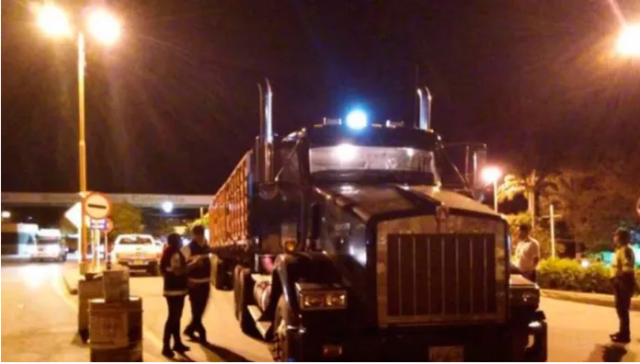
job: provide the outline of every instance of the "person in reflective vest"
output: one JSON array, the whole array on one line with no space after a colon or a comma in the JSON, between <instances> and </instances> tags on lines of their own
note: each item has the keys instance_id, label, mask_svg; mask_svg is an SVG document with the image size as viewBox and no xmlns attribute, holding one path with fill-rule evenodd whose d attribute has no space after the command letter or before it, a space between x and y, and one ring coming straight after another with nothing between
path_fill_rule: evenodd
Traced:
<instances>
[{"instance_id":1,"label":"person in reflective vest","mask_svg":"<svg viewBox=\"0 0 640 364\"><path fill-rule=\"evenodd\" d=\"M614 287L616 309L620 324L618 333L610 335L612 341L620 343L630 343L630 317L629 312L632 298L636 284L634 273L635 258L633 250L629 245L630 241L630 232L624 229L618 229L614 235L614 242L616 249L612 269L612 279Z\"/></svg>"},{"instance_id":2,"label":"person in reflective vest","mask_svg":"<svg viewBox=\"0 0 640 364\"><path fill-rule=\"evenodd\" d=\"M184 353L190 348L183 344L180 335L180 322L184 305L184 301L188 291L187 286L187 262L180 250L181 244L181 237L177 234L173 233L168 236L168 245L163 252L160 263L160 268L163 275L163 294L167 300L168 308L168 316L165 325L164 331L162 355L169 358L175 357L173 351ZM174 343L173 350L170 344L171 337L173 337Z\"/></svg>"},{"instance_id":3,"label":"person in reflective vest","mask_svg":"<svg viewBox=\"0 0 640 364\"><path fill-rule=\"evenodd\" d=\"M210 250L207 245L203 226L196 226L192 228L193 240L187 245L183 247L181 251L189 264L195 264L194 268L189 270L187 278L188 292L192 314L192 320L183 333L192 340L207 343L206 330L202 322L203 317L208 301L210 290L211 263L209 258ZM194 336L197 332L198 337Z\"/></svg>"}]
</instances>

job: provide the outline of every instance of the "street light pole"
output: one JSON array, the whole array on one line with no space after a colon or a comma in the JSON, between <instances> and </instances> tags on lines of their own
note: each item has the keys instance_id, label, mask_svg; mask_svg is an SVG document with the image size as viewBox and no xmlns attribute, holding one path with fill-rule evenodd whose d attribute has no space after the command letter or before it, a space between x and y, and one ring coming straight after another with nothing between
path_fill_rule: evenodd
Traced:
<instances>
[{"instance_id":1,"label":"street light pole","mask_svg":"<svg viewBox=\"0 0 640 364\"><path fill-rule=\"evenodd\" d=\"M84 199L86 198L87 190L86 146L85 135L85 84L84 80L86 63L84 35L82 32L78 32L77 40L78 62L78 118L79 140L78 144L79 152L79 178L81 202L81 206L80 239L79 243L81 252L80 270L80 274L85 274L88 269L87 257L88 233L86 223L86 215Z\"/></svg>"},{"instance_id":2,"label":"street light pole","mask_svg":"<svg viewBox=\"0 0 640 364\"><path fill-rule=\"evenodd\" d=\"M493 190L494 194L493 198L494 202L494 208L495 212L498 212L498 181L496 177L493 182Z\"/></svg>"},{"instance_id":3,"label":"street light pole","mask_svg":"<svg viewBox=\"0 0 640 364\"><path fill-rule=\"evenodd\" d=\"M81 256L79 268L81 274L86 274L89 269L87 258L88 236L85 206L84 202L87 197L87 166L85 132L85 73L86 61L84 32L79 28L76 32L77 36L78 68L78 112L79 140L78 144L79 152L79 182L81 202L81 217L79 237L79 245ZM96 39L107 45L113 44L120 35L120 25L117 19L101 8L90 11L86 24L87 29ZM66 13L60 8L52 4L46 4L38 9L37 22L42 31L53 37L66 37L74 33ZM95 250L93 254L95 260L97 254Z\"/></svg>"}]
</instances>

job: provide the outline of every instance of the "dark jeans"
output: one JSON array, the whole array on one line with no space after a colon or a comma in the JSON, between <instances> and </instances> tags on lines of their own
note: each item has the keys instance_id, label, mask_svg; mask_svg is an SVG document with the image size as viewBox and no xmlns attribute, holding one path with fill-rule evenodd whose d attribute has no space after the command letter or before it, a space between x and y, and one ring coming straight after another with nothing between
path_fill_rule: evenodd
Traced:
<instances>
[{"instance_id":1,"label":"dark jeans","mask_svg":"<svg viewBox=\"0 0 640 364\"><path fill-rule=\"evenodd\" d=\"M634 277L630 275L626 275L621 277L616 278L615 287L615 302L617 314L620 322L619 331L620 335L630 337L630 317L629 313L633 291L635 287Z\"/></svg>"},{"instance_id":2,"label":"dark jeans","mask_svg":"<svg viewBox=\"0 0 640 364\"><path fill-rule=\"evenodd\" d=\"M185 299L185 295L179 296L165 296L168 306L168 317L165 324L163 340L163 344L168 347L170 346L170 341L172 335L174 340L174 345L182 345L180 327L180 323Z\"/></svg>"},{"instance_id":3,"label":"dark jeans","mask_svg":"<svg viewBox=\"0 0 640 364\"><path fill-rule=\"evenodd\" d=\"M189 297L191 305L192 317L192 321L187 327L187 332L197 332L202 340L206 339L206 330L202 323L202 318L207 305L210 291L210 283L202 283L189 288Z\"/></svg>"}]
</instances>

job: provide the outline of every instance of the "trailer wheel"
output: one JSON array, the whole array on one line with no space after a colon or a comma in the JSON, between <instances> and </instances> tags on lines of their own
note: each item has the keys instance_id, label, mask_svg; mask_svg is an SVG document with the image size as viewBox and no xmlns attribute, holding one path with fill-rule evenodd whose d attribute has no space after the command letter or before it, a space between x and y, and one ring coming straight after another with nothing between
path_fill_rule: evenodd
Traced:
<instances>
[{"instance_id":1,"label":"trailer wheel","mask_svg":"<svg viewBox=\"0 0 640 364\"><path fill-rule=\"evenodd\" d=\"M215 262L215 288L218 290L229 290L231 287L229 283L229 276L230 272L228 270L228 266L227 262L223 259L218 258Z\"/></svg>"},{"instance_id":2,"label":"trailer wheel","mask_svg":"<svg viewBox=\"0 0 640 364\"><path fill-rule=\"evenodd\" d=\"M254 338L260 338L260 335L256 328L256 324L247 307L253 303L253 285L251 279L251 271L245 268L240 271L239 276L239 280L238 291L239 295L238 306L238 318L242 332Z\"/></svg>"},{"instance_id":3,"label":"trailer wheel","mask_svg":"<svg viewBox=\"0 0 640 364\"><path fill-rule=\"evenodd\" d=\"M287 334L288 321L287 316L287 304L283 295L279 299L274 320L273 327L272 356L273 355L275 361L283 362L288 361L297 361L296 358L291 357L289 337Z\"/></svg>"},{"instance_id":4,"label":"trailer wheel","mask_svg":"<svg viewBox=\"0 0 640 364\"><path fill-rule=\"evenodd\" d=\"M240 289L240 273L244 268L238 264L234 269L233 285L234 297L234 313L235 317L239 320L240 316Z\"/></svg>"}]
</instances>

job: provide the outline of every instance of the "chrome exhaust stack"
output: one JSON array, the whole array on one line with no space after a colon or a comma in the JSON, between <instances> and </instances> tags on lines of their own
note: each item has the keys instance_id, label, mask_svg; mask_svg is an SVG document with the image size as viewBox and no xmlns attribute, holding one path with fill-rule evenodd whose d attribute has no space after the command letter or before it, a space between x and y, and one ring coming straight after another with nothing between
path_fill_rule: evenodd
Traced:
<instances>
[{"instance_id":1,"label":"chrome exhaust stack","mask_svg":"<svg viewBox=\"0 0 640 364\"><path fill-rule=\"evenodd\" d=\"M419 100L419 129L427 131L428 130L432 130L431 107L432 100L432 96L429 89L425 86L424 88L418 88L417 92Z\"/></svg>"},{"instance_id":2,"label":"chrome exhaust stack","mask_svg":"<svg viewBox=\"0 0 640 364\"><path fill-rule=\"evenodd\" d=\"M256 150L258 153L257 159L260 182L270 183L274 181L273 170L273 133L272 110L272 91L268 79L265 79L265 84L258 83L260 98L260 133L256 145Z\"/></svg>"}]
</instances>

